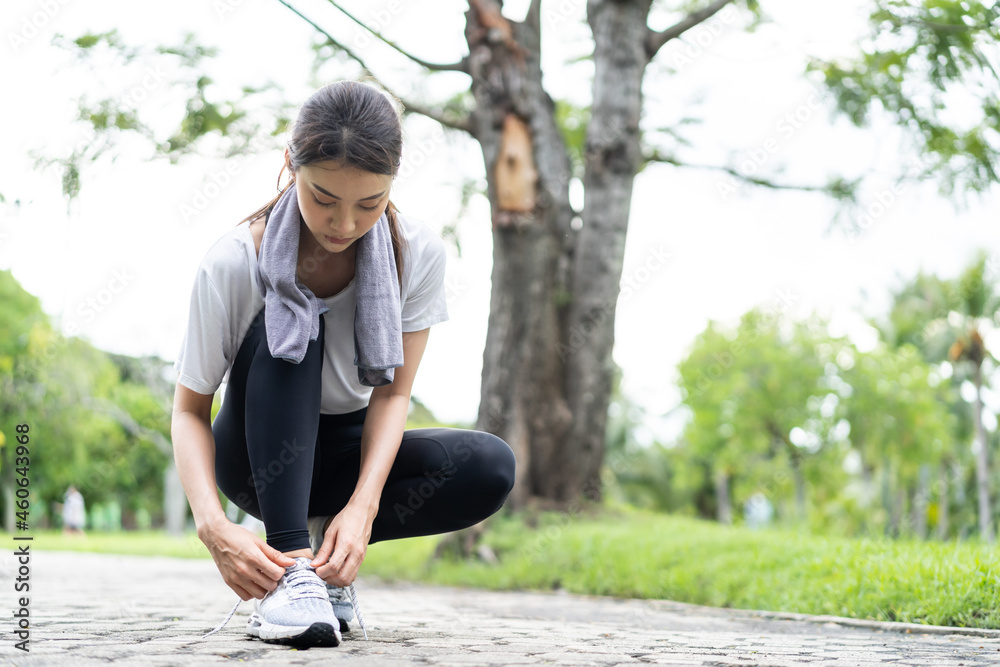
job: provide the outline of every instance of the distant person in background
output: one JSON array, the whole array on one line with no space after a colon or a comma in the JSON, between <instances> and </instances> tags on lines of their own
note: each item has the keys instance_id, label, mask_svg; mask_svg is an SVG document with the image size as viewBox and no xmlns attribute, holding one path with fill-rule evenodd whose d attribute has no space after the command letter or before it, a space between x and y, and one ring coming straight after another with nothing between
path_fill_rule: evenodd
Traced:
<instances>
[{"instance_id":1,"label":"distant person in background","mask_svg":"<svg viewBox=\"0 0 1000 667\"><path fill-rule=\"evenodd\" d=\"M74 534L82 534L85 522L85 504L83 496L74 486L70 486L65 495L62 511L64 532Z\"/></svg>"}]
</instances>

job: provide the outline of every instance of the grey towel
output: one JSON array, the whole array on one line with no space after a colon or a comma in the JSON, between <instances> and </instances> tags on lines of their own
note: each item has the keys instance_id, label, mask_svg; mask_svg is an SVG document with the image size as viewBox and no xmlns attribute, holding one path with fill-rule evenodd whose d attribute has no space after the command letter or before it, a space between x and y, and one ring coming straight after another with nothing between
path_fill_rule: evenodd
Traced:
<instances>
[{"instance_id":1,"label":"grey towel","mask_svg":"<svg viewBox=\"0 0 1000 667\"><path fill-rule=\"evenodd\" d=\"M293 182L275 205L269 216L259 252L257 282L265 302L265 324L269 349L273 357L301 363L309 343L319 336L319 317L330 308L308 288L297 280L296 274L301 222L295 186ZM354 329L355 359L359 380L364 385L374 387L392 383L395 368L403 365L399 288L388 220L384 213L374 227L357 240L355 276L356 300Z\"/></svg>"}]
</instances>

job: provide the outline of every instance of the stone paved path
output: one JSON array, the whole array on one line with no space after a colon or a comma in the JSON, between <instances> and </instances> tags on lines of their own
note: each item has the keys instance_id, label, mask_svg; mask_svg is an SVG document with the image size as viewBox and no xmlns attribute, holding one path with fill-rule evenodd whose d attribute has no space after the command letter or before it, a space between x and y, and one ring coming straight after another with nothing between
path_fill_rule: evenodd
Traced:
<instances>
[{"instance_id":1,"label":"stone paved path","mask_svg":"<svg viewBox=\"0 0 1000 667\"><path fill-rule=\"evenodd\" d=\"M356 625L339 647L296 650L247 638L242 631L252 603L243 603L226 628L204 641L199 636L219 623L238 598L223 583L211 561L49 552L32 553L31 641L29 654L14 649L10 611L15 608L10 551L0 562L4 622L0 634L0 665L211 665L224 663L386 665L693 665L842 666L917 665L950 666L1000 665L1000 632L856 622L839 619L718 609L660 601L625 600L554 593L492 592L410 584L390 584L362 577L355 583L370 637L366 642Z\"/></svg>"}]
</instances>

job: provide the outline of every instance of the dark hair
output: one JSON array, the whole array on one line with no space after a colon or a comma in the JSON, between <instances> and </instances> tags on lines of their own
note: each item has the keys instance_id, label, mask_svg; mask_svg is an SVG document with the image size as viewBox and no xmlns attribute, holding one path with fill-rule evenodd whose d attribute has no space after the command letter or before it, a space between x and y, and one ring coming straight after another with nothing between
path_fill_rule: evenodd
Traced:
<instances>
[{"instance_id":1,"label":"dark hair","mask_svg":"<svg viewBox=\"0 0 1000 667\"><path fill-rule=\"evenodd\" d=\"M287 144L289 155L278 176L279 195L237 224L268 215L280 198L295 181L295 173L301 166L329 160L376 174L395 176L401 164L402 136L400 115L386 93L362 81L345 80L331 83L313 93L301 107ZM386 212L391 234L398 279L402 289L403 259L406 243L396 214L397 210L390 199ZM280 188L281 176L287 167L290 173L289 182Z\"/></svg>"}]
</instances>

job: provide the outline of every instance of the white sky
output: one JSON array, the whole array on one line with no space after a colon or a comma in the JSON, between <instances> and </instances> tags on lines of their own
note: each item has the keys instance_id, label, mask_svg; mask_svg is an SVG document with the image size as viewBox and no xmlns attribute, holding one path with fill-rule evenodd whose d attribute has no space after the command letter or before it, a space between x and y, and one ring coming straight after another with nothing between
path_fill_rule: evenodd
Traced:
<instances>
[{"instance_id":1,"label":"white sky","mask_svg":"<svg viewBox=\"0 0 1000 667\"><path fill-rule=\"evenodd\" d=\"M1 107L0 191L9 202L0 207L0 269L9 269L65 332L75 323L83 337L102 349L132 355L156 354L173 362L181 343L194 271L211 244L273 195L281 151L268 151L235 160L236 177L213 194L212 175L225 170L226 162L193 155L171 166L136 141L112 164L106 160L84 171L82 195L68 212L55 169L35 170L30 154L65 155L87 137L72 117L77 96L127 95L142 116L167 131L179 118L178 97L142 64L122 74L87 75L50 44L55 32L70 36L117 28L127 44L177 43L185 30L194 30L202 44L220 49L210 74L224 90L275 81L297 105L309 94L312 28L274 0L179 1L162 3L14 0L0 18L0 69L8 95ZM624 368L626 393L650 412L649 428L666 438L678 427L659 417L677 404L674 367L709 319L733 319L755 305L789 304L800 316L817 311L862 341L869 335L861 319L885 311L889 290L922 269L954 277L980 247L1000 258L996 191L960 210L936 194L936 185L907 186L861 236L853 240L828 226L834 206L822 196L741 187L738 195L722 199L719 172L651 165L636 180L624 268L642 287L618 305L614 359ZM744 161L772 147L760 170L792 183L821 183L831 174L876 176L865 203L874 203L905 154L902 136L890 127L863 132L811 105L815 90L802 76L805 54L849 53L863 29L863 0L844 2L818 20L810 2L763 0L775 22L748 35L737 21L723 21L720 34L702 27L663 51L646 75L644 127L648 132L689 115L702 121L684 130L693 143L680 157L701 164L722 164L732 150ZM478 196L458 226L463 256L450 249L448 273L451 321L435 327L413 392L443 420L475 421L489 302L491 244L488 202ZM397 179L392 200L403 210L438 228L455 221L458 210L457 184L465 177L483 178L482 155L473 141L448 132L440 142L435 123L413 116L407 123L405 160L422 165ZM464 2L346 2L347 7L413 53L431 61L450 62L464 54ZM463 74L426 74L357 29L325 2L301 0L296 6L362 54L376 73L399 93L424 102L440 101L468 86ZM587 104L591 63L565 63L590 51L584 1L543 3L545 83L552 97ZM207 192L214 195L198 216L184 221L179 208ZM95 310L86 304L114 286L116 273L125 276L126 286ZM665 267L644 272L655 251L671 255ZM521 18L527 2L507 2L509 16ZM325 70L326 78L355 74L353 70ZM801 121L793 131L785 117L797 112ZM653 27L664 27L670 18L657 15Z\"/></svg>"}]
</instances>

